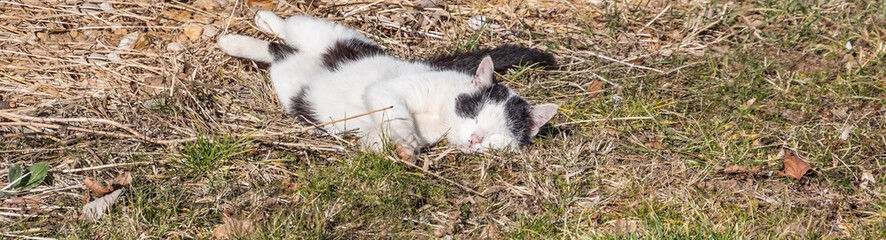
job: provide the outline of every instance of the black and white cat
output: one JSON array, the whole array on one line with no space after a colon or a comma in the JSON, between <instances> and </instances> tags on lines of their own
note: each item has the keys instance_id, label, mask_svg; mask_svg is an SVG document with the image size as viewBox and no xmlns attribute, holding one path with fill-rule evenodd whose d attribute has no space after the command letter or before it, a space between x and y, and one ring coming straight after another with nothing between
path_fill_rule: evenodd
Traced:
<instances>
[{"instance_id":1,"label":"black and white cat","mask_svg":"<svg viewBox=\"0 0 886 240\"><path fill-rule=\"evenodd\" d=\"M288 113L309 124L319 124L349 117L392 106L393 108L366 116L323 126L324 130L332 134L353 131L362 136L361 143L373 149L379 149L388 138L400 148L413 151L446 138L450 144L461 146L466 152L493 149L519 151L520 147L530 144L540 128L557 112L558 106L554 104L531 105L508 88L496 82L494 71L501 71L518 64L554 64L553 56L537 50L513 46L508 46L422 60L404 60L385 54L381 48L354 30L340 24L302 15L291 17L285 20L269 11L259 11L255 17L255 23L261 31L276 35L284 40L286 44L269 42L242 35L226 35L219 38L217 43L221 50L233 56L270 63L270 76L280 102Z\"/></svg>"}]
</instances>

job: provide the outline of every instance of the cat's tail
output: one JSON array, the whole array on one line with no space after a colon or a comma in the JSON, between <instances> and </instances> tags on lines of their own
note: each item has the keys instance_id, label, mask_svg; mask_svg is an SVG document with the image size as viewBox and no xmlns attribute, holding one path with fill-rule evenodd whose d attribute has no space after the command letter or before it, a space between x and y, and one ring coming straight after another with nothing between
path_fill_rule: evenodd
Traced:
<instances>
[{"instance_id":1,"label":"cat's tail","mask_svg":"<svg viewBox=\"0 0 886 240\"><path fill-rule=\"evenodd\" d=\"M477 70L477 67L482 60L487 55L491 57L494 63L494 71L501 73L510 68L521 66L526 66L536 64L539 66L552 66L556 64L555 59L553 55L540 50L512 45L506 45L490 49L482 49L469 52L438 56L425 60L432 65L442 69L464 71L462 72L473 73Z\"/></svg>"},{"instance_id":2,"label":"cat's tail","mask_svg":"<svg viewBox=\"0 0 886 240\"><path fill-rule=\"evenodd\" d=\"M270 42L261 40L247 36L232 34L219 37L217 44L220 49L226 53L233 56L268 63L280 61L297 52L297 49L285 44Z\"/></svg>"}]
</instances>

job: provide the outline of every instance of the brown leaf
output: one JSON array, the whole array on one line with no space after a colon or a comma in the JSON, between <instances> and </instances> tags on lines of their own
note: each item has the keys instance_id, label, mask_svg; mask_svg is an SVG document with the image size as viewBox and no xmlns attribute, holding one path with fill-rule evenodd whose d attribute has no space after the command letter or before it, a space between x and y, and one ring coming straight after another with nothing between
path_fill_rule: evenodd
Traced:
<instances>
[{"instance_id":1,"label":"brown leaf","mask_svg":"<svg viewBox=\"0 0 886 240\"><path fill-rule=\"evenodd\" d=\"M139 85L134 83L136 88L140 87L143 92L150 95L156 94L163 91L164 89L163 85L164 79L162 76L152 76L146 77L143 81L143 85L139 86Z\"/></svg>"},{"instance_id":2,"label":"brown leaf","mask_svg":"<svg viewBox=\"0 0 886 240\"><path fill-rule=\"evenodd\" d=\"M745 104L746 107L752 107L755 103L757 99L756 98L752 98L748 100Z\"/></svg>"},{"instance_id":3,"label":"brown leaf","mask_svg":"<svg viewBox=\"0 0 886 240\"><path fill-rule=\"evenodd\" d=\"M113 180L113 184L115 188L117 188L130 185L132 182L133 178L131 173L127 171L122 173L121 173L116 177Z\"/></svg>"},{"instance_id":4,"label":"brown leaf","mask_svg":"<svg viewBox=\"0 0 886 240\"><path fill-rule=\"evenodd\" d=\"M727 173L743 173L747 172L747 168L743 166L735 165L730 165L725 168L720 170L720 172Z\"/></svg>"},{"instance_id":5,"label":"brown leaf","mask_svg":"<svg viewBox=\"0 0 886 240\"><path fill-rule=\"evenodd\" d=\"M161 12L160 15L165 18L170 19L181 22L187 22L191 21L192 17L191 18L191 13L186 11L181 11L173 9L168 9Z\"/></svg>"},{"instance_id":6,"label":"brown leaf","mask_svg":"<svg viewBox=\"0 0 886 240\"><path fill-rule=\"evenodd\" d=\"M214 229L213 234L213 238L220 239L238 239L248 235L252 232L253 228L253 221L248 219L238 219L230 217L226 212L223 217L224 225L219 226Z\"/></svg>"},{"instance_id":7,"label":"brown leaf","mask_svg":"<svg viewBox=\"0 0 886 240\"><path fill-rule=\"evenodd\" d=\"M661 148L663 144L661 142L655 141L651 141L646 143L645 142L644 146L649 149L659 149Z\"/></svg>"},{"instance_id":8,"label":"brown leaf","mask_svg":"<svg viewBox=\"0 0 886 240\"><path fill-rule=\"evenodd\" d=\"M1 205L0 206L7 207L12 207L26 205L46 205L46 204L42 199L36 198L11 198L13 199L8 199Z\"/></svg>"},{"instance_id":9,"label":"brown leaf","mask_svg":"<svg viewBox=\"0 0 886 240\"><path fill-rule=\"evenodd\" d=\"M274 9L275 6L276 8L276 1L272 0L247 0L246 2L248 7L257 7L263 9L270 10Z\"/></svg>"},{"instance_id":10,"label":"brown leaf","mask_svg":"<svg viewBox=\"0 0 886 240\"><path fill-rule=\"evenodd\" d=\"M228 238L227 233L228 231L225 225L219 225L213 230L213 234L212 235L214 239L226 239Z\"/></svg>"},{"instance_id":11,"label":"brown leaf","mask_svg":"<svg viewBox=\"0 0 886 240\"><path fill-rule=\"evenodd\" d=\"M601 93L602 91L604 82L600 81L594 81L584 86L586 89L588 93L588 97L595 97Z\"/></svg>"},{"instance_id":12,"label":"brown leaf","mask_svg":"<svg viewBox=\"0 0 886 240\"><path fill-rule=\"evenodd\" d=\"M811 169L810 165L803 160L799 158L796 154L789 150L785 149L785 153L783 165L784 165L783 170L776 173L776 176L783 176L791 178L798 180L808 173Z\"/></svg>"},{"instance_id":13,"label":"brown leaf","mask_svg":"<svg viewBox=\"0 0 886 240\"><path fill-rule=\"evenodd\" d=\"M720 172L725 173L735 174L750 173L757 173L761 171L761 167L754 167L750 168L750 169L744 166L734 165L730 165L725 168L721 169Z\"/></svg>"},{"instance_id":14,"label":"brown leaf","mask_svg":"<svg viewBox=\"0 0 886 240\"><path fill-rule=\"evenodd\" d=\"M85 186L96 196L102 196L112 191L111 188L110 188L103 183L99 181L95 181L89 178L84 178L83 181Z\"/></svg>"},{"instance_id":15,"label":"brown leaf","mask_svg":"<svg viewBox=\"0 0 886 240\"><path fill-rule=\"evenodd\" d=\"M638 58L636 59L634 59L626 62L636 65L641 65L645 62L644 61L642 58Z\"/></svg>"},{"instance_id":16,"label":"brown leaf","mask_svg":"<svg viewBox=\"0 0 886 240\"><path fill-rule=\"evenodd\" d=\"M135 50L140 50L145 48L151 44L153 38L152 35L145 33L147 34L140 34L136 40L132 44L131 48Z\"/></svg>"},{"instance_id":17,"label":"brown leaf","mask_svg":"<svg viewBox=\"0 0 886 240\"><path fill-rule=\"evenodd\" d=\"M481 234L479 238L480 239L501 239L502 237L501 231L496 227L494 223L490 222Z\"/></svg>"}]
</instances>

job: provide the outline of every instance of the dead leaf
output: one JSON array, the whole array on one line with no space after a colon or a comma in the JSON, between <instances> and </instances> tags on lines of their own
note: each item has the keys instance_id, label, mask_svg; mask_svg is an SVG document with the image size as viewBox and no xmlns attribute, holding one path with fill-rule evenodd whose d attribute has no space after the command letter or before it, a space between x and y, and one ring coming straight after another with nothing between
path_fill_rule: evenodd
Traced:
<instances>
[{"instance_id":1,"label":"dead leaf","mask_svg":"<svg viewBox=\"0 0 886 240\"><path fill-rule=\"evenodd\" d=\"M195 23L190 23L192 24L187 24L184 28L184 35L187 36L188 40L191 41L195 41L199 40L202 35L203 30L203 26L199 24Z\"/></svg>"},{"instance_id":2,"label":"dead leaf","mask_svg":"<svg viewBox=\"0 0 886 240\"><path fill-rule=\"evenodd\" d=\"M746 107L752 107L755 103L757 99L756 98L752 98L748 100L745 104Z\"/></svg>"},{"instance_id":3,"label":"dead leaf","mask_svg":"<svg viewBox=\"0 0 886 240\"><path fill-rule=\"evenodd\" d=\"M132 175L130 172L126 171L126 172L121 173L116 177L113 180L113 184L115 189L119 189L120 187L127 186L131 184L133 179Z\"/></svg>"},{"instance_id":4,"label":"dead leaf","mask_svg":"<svg viewBox=\"0 0 886 240\"><path fill-rule=\"evenodd\" d=\"M862 189L869 189L869 185L873 185L877 183L877 182L873 176L871 170L867 170L862 173L861 182L859 185Z\"/></svg>"},{"instance_id":5,"label":"dead leaf","mask_svg":"<svg viewBox=\"0 0 886 240\"><path fill-rule=\"evenodd\" d=\"M143 80L144 85L140 86L141 90L145 93L149 95L153 95L161 92L165 89L163 89L164 78L161 76L149 76L151 77L147 77ZM140 87L138 86L136 85L136 87Z\"/></svg>"},{"instance_id":6,"label":"dead leaf","mask_svg":"<svg viewBox=\"0 0 886 240\"><path fill-rule=\"evenodd\" d=\"M442 6L442 0L419 0L415 5L416 7L421 8L431 8L438 7Z\"/></svg>"},{"instance_id":7,"label":"dead leaf","mask_svg":"<svg viewBox=\"0 0 886 240\"><path fill-rule=\"evenodd\" d=\"M785 154L783 164L784 165L783 170L776 173L776 176L783 176L791 178L798 180L808 173L811 169L810 165L800 158L794 153L791 150L785 149Z\"/></svg>"},{"instance_id":8,"label":"dead leaf","mask_svg":"<svg viewBox=\"0 0 886 240\"><path fill-rule=\"evenodd\" d=\"M42 199L36 198L29 198L24 197L20 198L16 198L8 199L1 205L4 207L10 207L26 205L46 205L46 204Z\"/></svg>"},{"instance_id":9,"label":"dead leaf","mask_svg":"<svg viewBox=\"0 0 886 240\"><path fill-rule=\"evenodd\" d=\"M720 224L716 224L713 226L713 230L718 233L725 233L727 229L726 228L726 227Z\"/></svg>"},{"instance_id":10,"label":"dead leaf","mask_svg":"<svg viewBox=\"0 0 886 240\"><path fill-rule=\"evenodd\" d=\"M634 59L626 62L636 65L641 65L645 62L644 61L642 58L638 58L636 59Z\"/></svg>"},{"instance_id":11,"label":"dead leaf","mask_svg":"<svg viewBox=\"0 0 886 240\"><path fill-rule=\"evenodd\" d=\"M15 104L14 102L4 101L0 101L0 110L7 109L15 108Z\"/></svg>"},{"instance_id":12,"label":"dead leaf","mask_svg":"<svg viewBox=\"0 0 886 240\"><path fill-rule=\"evenodd\" d=\"M750 169L744 166L734 165L730 165L725 168L721 169L720 172L725 173L735 174L748 173L756 173L760 171L762 169L759 167L754 167L750 168Z\"/></svg>"},{"instance_id":13,"label":"dead leaf","mask_svg":"<svg viewBox=\"0 0 886 240\"><path fill-rule=\"evenodd\" d=\"M588 97L595 97L601 93L603 88L604 82L600 81L594 81L584 86L585 88L588 93Z\"/></svg>"},{"instance_id":14,"label":"dead leaf","mask_svg":"<svg viewBox=\"0 0 886 240\"><path fill-rule=\"evenodd\" d=\"M145 48L151 44L153 37L152 35L145 33L147 34L141 34L139 35L131 46L132 49L136 50L140 50Z\"/></svg>"},{"instance_id":15,"label":"dead leaf","mask_svg":"<svg viewBox=\"0 0 886 240\"><path fill-rule=\"evenodd\" d=\"M273 10L276 5L276 1L272 0L247 0L246 2L248 7L256 7L267 10Z\"/></svg>"},{"instance_id":16,"label":"dead leaf","mask_svg":"<svg viewBox=\"0 0 886 240\"><path fill-rule=\"evenodd\" d=\"M194 3L198 6L206 10L212 10L216 8L218 8L221 6L214 0L198 0Z\"/></svg>"},{"instance_id":17,"label":"dead leaf","mask_svg":"<svg viewBox=\"0 0 886 240\"><path fill-rule=\"evenodd\" d=\"M619 219L607 221L605 224L611 226L608 228L614 232L620 232L629 233L637 231L639 228L639 226L642 222L636 219L632 219L618 218Z\"/></svg>"},{"instance_id":18,"label":"dead leaf","mask_svg":"<svg viewBox=\"0 0 886 240\"><path fill-rule=\"evenodd\" d=\"M214 229L212 236L217 239L238 239L248 235L252 232L253 228L253 221L248 219L238 219L230 217L226 212L223 217L224 225L219 226Z\"/></svg>"},{"instance_id":19,"label":"dead leaf","mask_svg":"<svg viewBox=\"0 0 886 240\"><path fill-rule=\"evenodd\" d=\"M495 226L495 224L490 221L489 223L481 234L479 238L480 239L501 239L502 237L501 231Z\"/></svg>"},{"instance_id":20,"label":"dead leaf","mask_svg":"<svg viewBox=\"0 0 886 240\"><path fill-rule=\"evenodd\" d=\"M112 191L108 186L103 183L99 181L95 181L89 178L84 178L83 181L85 186L96 196L102 196Z\"/></svg>"},{"instance_id":21,"label":"dead leaf","mask_svg":"<svg viewBox=\"0 0 886 240\"><path fill-rule=\"evenodd\" d=\"M84 220L91 221L97 221L107 212L108 212L113 205L118 199L123 190L119 189L103 197L97 199L84 205L82 209L82 216Z\"/></svg>"},{"instance_id":22,"label":"dead leaf","mask_svg":"<svg viewBox=\"0 0 886 240\"><path fill-rule=\"evenodd\" d=\"M181 22L187 22L191 21L191 13L186 11L181 11L174 9L168 9L161 12L160 15L164 17L165 18Z\"/></svg>"},{"instance_id":23,"label":"dead leaf","mask_svg":"<svg viewBox=\"0 0 886 240\"><path fill-rule=\"evenodd\" d=\"M649 149L659 149L664 145L660 142L656 141L652 141L645 143L644 146Z\"/></svg>"}]
</instances>

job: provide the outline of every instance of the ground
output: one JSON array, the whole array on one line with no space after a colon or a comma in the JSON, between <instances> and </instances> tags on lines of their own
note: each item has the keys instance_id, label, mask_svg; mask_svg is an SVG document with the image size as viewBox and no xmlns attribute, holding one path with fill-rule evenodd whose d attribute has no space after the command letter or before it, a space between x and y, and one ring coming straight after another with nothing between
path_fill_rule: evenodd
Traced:
<instances>
[{"instance_id":1,"label":"ground","mask_svg":"<svg viewBox=\"0 0 886 240\"><path fill-rule=\"evenodd\" d=\"M886 159L886 28L886 1L661 1L537 0L515 1L215 1L211 0L96 2L49 0L0 0L0 170L46 162L50 173L38 186L29 189L5 188L0 196L0 235L85 239L186 238L582 238L624 239L629 238L883 238L886 234L884 174ZM495 152L465 155L441 142L422 155L427 169L398 161L392 148L380 153L361 151L350 137L317 136L282 112L267 78L267 66L225 55L213 43L221 33L238 33L270 40L251 24L251 15L261 7L285 16L305 14L340 22L363 32L390 53L410 59L512 43L554 53L559 65L547 68L527 65L498 78L533 103L554 102L562 108L531 146L518 153ZM100 220L85 220L84 205L117 188L119 194ZM131 183L111 179L131 173ZM805 162L812 170L796 169Z\"/></svg>"}]
</instances>

